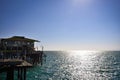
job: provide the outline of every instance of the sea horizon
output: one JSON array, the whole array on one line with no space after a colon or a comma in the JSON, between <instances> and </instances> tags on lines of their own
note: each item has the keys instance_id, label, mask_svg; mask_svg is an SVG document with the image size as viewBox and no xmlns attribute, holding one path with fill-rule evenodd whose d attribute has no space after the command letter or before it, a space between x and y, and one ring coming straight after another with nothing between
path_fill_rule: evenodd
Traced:
<instances>
[{"instance_id":1,"label":"sea horizon","mask_svg":"<svg viewBox=\"0 0 120 80\"><path fill-rule=\"evenodd\" d=\"M87 80L119 80L120 78L120 58L120 51L46 51L44 52L46 56L46 57L45 61L44 61L42 66L38 66L36 67L32 70L28 71L28 80L32 80L30 78L34 79L35 80L39 79L48 80L82 80L80 79ZM86 54L81 54L84 53Z\"/></svg>"},{"instance_id":2,"label":"sea horizon","mask_svg":"<svg viewBox=\"0 0 120 80\"><path fill-rule=\"evenodd\" d=\"M120 58L120 51L44 51L43 59L43 63L33 67L33 68L27 70L26 79L27 80L120 80ZM0 78L3 80L5 80L5 73L2 73ZM17 80L17 75L15 72L15 80Z\"/></svg>"},{"instance_id":3,"label":"sea horizon","mask_svg":"<svg viewBox=\"0 0 120 80\"><path fill-rule=\"evenodd\" d=\"M46 51L120 51L120 50L43 50Z\"/></svg>"}]
</instances>

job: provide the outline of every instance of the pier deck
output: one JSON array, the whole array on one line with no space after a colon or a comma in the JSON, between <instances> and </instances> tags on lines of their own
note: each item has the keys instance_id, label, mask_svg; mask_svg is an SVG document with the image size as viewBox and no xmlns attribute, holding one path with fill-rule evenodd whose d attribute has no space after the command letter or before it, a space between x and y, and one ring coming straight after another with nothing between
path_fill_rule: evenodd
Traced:
<instances>
[{"instance_id":1,"label":"pier deck","mask_svg":"<svg viewBox=\"0 0 120 80\"><path fill-rule=\"evenodd\" d=\"M29 63L26 61L18 59L3 59L5 60L0 59L0 68L1 66L0 71L5 72L7 72L7 75L6 80L14 80L14 71L17 70L18 74L18 80L26 80L26 72L27 68L29 68L33 66L33 65Z\"/></svg>"},{"instance_id":2,"label":"pier deck","mask_svg":"<svg viewBox=\"0 0 120 80\"><path fill-rule=\"evenodd\" d=\"M0 66L5 65L18 65L22 63L23 61L24 60L16 59L0 59Z\"/></svg>"}]
</instances>

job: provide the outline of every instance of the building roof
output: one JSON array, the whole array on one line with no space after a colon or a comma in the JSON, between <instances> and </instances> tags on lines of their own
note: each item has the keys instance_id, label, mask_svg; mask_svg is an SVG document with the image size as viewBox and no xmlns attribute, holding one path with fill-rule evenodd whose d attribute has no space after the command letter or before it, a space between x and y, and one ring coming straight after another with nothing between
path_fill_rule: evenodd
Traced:
<instances>
[{"instance_id":1,"label":"building roof","mask_svg":"<svg viewBox=\"0 0 120 80\"><path fill-rule=\"evenodd\" d=\"M36 42L40 42L40 41L28 38L26 38L23 36L15 36L8 38L4 38L4 40L8 40L19 41L23 41Z\"/></svg>"}]
</instances>

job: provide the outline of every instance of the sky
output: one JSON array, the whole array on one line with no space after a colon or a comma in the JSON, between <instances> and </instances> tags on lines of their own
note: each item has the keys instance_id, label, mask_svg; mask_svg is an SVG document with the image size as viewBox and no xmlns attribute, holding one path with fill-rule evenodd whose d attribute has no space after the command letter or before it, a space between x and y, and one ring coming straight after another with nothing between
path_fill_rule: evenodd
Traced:
<instances>
[{"instance_id":1,"label":"sky","mask_svg":"<svg viewBox=\"0 0 120 80\"><path fill-rule=\"evenodd\" d=\"M120 0L0 0L0 38L4 37L19 36L24 36L30 38L36 39L41 41L40 43L36 43L35 47L41 48L43 45L45 50L120 50Z\"/></svg>"}]
</instances>

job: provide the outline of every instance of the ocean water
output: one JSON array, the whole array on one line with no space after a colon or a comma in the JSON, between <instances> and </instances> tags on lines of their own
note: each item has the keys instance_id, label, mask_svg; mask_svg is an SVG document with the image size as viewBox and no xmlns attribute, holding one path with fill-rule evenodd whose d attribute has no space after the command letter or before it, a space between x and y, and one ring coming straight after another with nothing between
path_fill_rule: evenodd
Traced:
<instances>
[{"instance_id":1,"label":"ocean water","mask_svg":"<svg viewBox=\"0 0 120 80\"><path fill-rule=\"evenodd\" d=\"M120 80L120 51L48 51L44 52L46 55L46 59L44 58L43 64L42 66L40 65L37 66L28 70L27 75L27 80Z\"/></svg>"}]
</instances>

